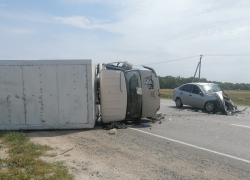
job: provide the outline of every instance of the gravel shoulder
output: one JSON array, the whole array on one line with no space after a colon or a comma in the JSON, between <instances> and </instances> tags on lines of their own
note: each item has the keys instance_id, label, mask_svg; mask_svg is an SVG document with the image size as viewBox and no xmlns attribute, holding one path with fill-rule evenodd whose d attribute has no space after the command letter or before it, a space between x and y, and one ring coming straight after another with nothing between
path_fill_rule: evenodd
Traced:
<instances>
[{"instance_id":1,"label":"gravel shoulder","mask_svg":"<svg viewBox=\"0 0 250 180\"><path fill-rule=\"evenodd\" d=\"M163 142L138 132L128 129L121 129L117 131L117 134L111 135L106 130L102 130L99 126L91 130L46 131L27 132L26 135L31 138L31 141L42 144L46 144L55 148L54 152L58 153L56 157L46 157L46 161L63 161L69 168L71 172L78 179L149 179L147 180L156 179L249 179L250 172L239 168L236 168L218 161L212 161L194 153L187 152L183 150L179 150L174 143L165 141ZM71 151L61 154L68 150Z\"/></svg>"}]
</instances>

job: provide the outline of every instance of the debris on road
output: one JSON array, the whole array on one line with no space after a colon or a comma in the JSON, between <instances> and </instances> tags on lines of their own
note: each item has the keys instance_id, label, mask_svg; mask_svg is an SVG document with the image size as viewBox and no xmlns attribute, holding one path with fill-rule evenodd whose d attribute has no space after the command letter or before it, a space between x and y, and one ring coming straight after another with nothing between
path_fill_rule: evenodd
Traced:
<instances>
[{"instance_id":1,"label":"debris on road","mask_svg":"<svg viewBox=\"0 0 250 180\"><path fill-rule=\"evenodd\" d=\"M109 134L116 134L117 132L118 131L114 128L115 129L110 129L109 132Z\"/></svg>"},{"instance_id":2,"label":"debris on road","mask_svg":"<svg viewBox=\"0 0 250 180\"><path fill-rule=\"evenodd\" d=\"M247 108L244 109L239 111L239 110L234 112L233 114L237 116L237 114L243 114L245 113L241 113L247 109ZM249 114L249 113L248 112L248 114Z\"/></svg>"},{"instance_id":3,"label":"debris on road","mask_svg":"<svg viewBox=\"0 0 250 180\"><path fill-rule=\"evenodd\" d=\"M102 128L105 130L108 130L116 128L117 129L127 129L127 126L123 123L117 122L115 123L106 123L102 124Z\"/></svg>"},{"instance_id":4,"label":"debris on road","mask_svg":"<svg viewBox=\"0 0 250 180\"><path fill-rule=\"evenodd\" d=\"M157 122L155 121L160 121L165 119L166 114L162 114L161 112L157 112L157 113L154 117L150 119L152 122L153 123ZM148 117L148 119L149 119L149 118Z\"/></svg>"},{"instance_id":5,"label":"debris on road","mask_svg":"<svg viewBox=\"0 0 250 180\"><path fill-rule=\"evenodd\" d=\"M60 154L61 155L62 155L74 149L75 148L70 148L72 149L69 149Z\"/></svg>"}]
</instances>

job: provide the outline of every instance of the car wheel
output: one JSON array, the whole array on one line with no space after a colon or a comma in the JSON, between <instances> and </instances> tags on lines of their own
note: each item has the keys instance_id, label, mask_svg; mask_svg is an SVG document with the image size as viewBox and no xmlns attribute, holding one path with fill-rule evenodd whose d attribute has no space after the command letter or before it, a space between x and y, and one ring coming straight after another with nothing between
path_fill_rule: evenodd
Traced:
<instances>
[{"instance_id":1,"label":"car wheel","mask_svg":"<svg viewBox=\"0 0 250 180\"><path fill-rule=\"evenodd\" d=\"M183 104L180 98L177 98L175 102L176 102L176 107L180 108L181 106L182 108Z\"/></svg>"},{"instance_id":2,"label":"car wheel","mask_svg":"<svg viewBox=\"0 0 250 180\"><path fill-rule=\"evenodd\" d=\"M215 109L215 106L213 102L207 102L205 105L205 110L210 113L211 111L212 113Z\"/></svg>"}]
</instances>

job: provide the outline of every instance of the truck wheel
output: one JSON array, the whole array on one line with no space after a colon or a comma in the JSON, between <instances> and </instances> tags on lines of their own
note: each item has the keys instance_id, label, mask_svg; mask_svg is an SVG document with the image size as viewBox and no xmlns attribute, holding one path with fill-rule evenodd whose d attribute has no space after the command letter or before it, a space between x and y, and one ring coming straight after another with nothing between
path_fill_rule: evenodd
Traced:
<instances>
[{"instance_id":1,"label":"truck wheel","mask_svg":"<svg viewBox=\"0 0 250 180\"><path fill-rule=\"evenodd\" d=\"M179 107L183 107L183 104L180 98L176 98L175 103L176 103L176 107L181 108Z\"/></svg>"},{"instance_id":2,"label":"truck wheel","mask_svg":"<svg viewBox=\"0 0 250 180\"><path fill-rule=\"evenodd\" d=\"M210 113L211 111L212 113L215 109L215 106L213 102L206 102L205 106L205 110Z\"/></svg>"}]
</instances>

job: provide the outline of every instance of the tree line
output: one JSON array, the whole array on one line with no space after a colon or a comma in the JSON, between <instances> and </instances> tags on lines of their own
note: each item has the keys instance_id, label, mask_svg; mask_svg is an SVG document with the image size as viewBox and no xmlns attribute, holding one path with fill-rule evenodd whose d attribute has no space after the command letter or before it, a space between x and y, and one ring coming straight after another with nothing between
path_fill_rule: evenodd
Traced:
<instances>
[{"instance_id":1,"label":"tree line","mask_svg":"<svg viewBox=\"0 0 250 180\"><path fill-rule=\"evenodd\" d=\"M191 83L193 79L193 77L186 78L178 76L178 77L169 76L161 77L159 75L160 88L163 89L173 89L187 83ZM201 80L199 81L199 79L195 77L194 82L202 82L213 83L219 84L224 90L250 90L250 84L242 83L235 83L226 82L224 83L216 81L209 81L205 78L201 78Z\"/></svg>"}]
</instances>

